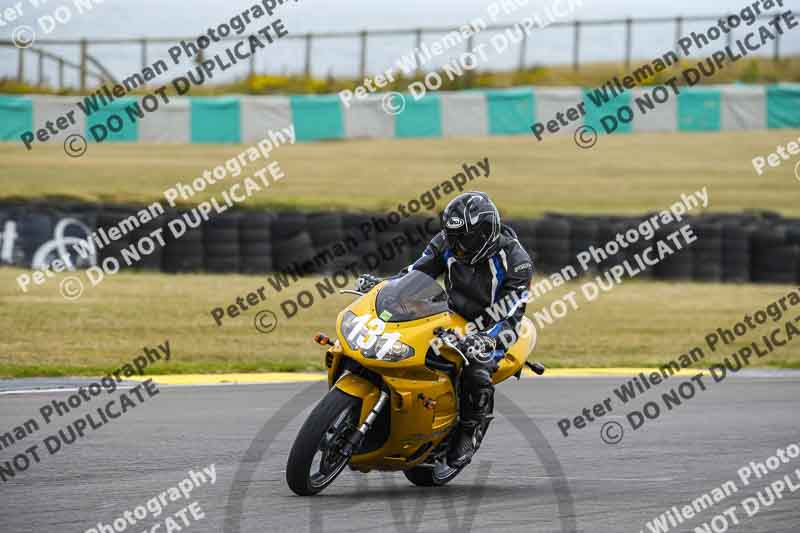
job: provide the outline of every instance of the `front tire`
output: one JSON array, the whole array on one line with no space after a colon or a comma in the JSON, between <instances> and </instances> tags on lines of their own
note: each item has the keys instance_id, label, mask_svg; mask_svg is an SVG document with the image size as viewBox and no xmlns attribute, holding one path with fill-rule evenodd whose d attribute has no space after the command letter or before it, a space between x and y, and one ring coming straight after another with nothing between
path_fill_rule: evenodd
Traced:
<instances>
[{"instance_id":1,"label":"front tire","mask_svg":"<svg viewBox=\"0 0 800 533\"><path fill-rule=\"evenodd\" d=\"M286 480L291 490L299 496L308 496L317 494L333 482L349 462L351 456L344 456L338 453L345 439L357 430L360 413L361 400L346 394L335 387L328 392L312 411L298 433L289 456L286 469ZM320 464L316 466L318 458Z\"/></svg>"}]
</instances>

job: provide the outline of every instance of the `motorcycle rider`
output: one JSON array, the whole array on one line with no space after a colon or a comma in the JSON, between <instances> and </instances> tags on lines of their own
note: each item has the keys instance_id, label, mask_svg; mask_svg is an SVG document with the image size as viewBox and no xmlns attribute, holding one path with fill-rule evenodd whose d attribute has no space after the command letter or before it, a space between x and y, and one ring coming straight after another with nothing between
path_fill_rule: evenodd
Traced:
<instances>
[{"instance_id":1,"label":"motorcycle rider","mask_svg":"<svg viewBox=\"0 0 800 533\"><path fill-rule=\"evenodd\" d=\"M534 272L532 259L519 242L513 229L501 224L499 213L489 196L481 192L468 192L455 197L442 212L442 231L434 236L419 259L398 275L414 270L420 271L434 278L444 274L450 309L475 325L478 332L464 337L460 349L470 360L470 365L463 368L462 381L460 423L448 452L447 461L451 467L459 468L469 464L483 436L476 431L491 414L494 394L492 375L497 369L497 359L517 340L516 327L524 316L525 304L523 294L527 292ZM363 274L358 281L359 290L366 291L379 282L379 278Z\"/></svg>"}]
</instances>

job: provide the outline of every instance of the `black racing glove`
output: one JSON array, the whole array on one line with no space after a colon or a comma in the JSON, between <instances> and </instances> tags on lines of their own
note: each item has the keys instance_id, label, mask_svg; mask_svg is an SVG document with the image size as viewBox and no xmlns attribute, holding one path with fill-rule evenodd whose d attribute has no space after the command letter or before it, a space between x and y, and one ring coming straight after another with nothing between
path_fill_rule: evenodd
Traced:
<instances>
[{"instance_id":1,"label":"black racing glove","mask_svg":"<svg viewBox=\"0 0 800 533\"><path fill-rule=\"evenodd\" d=\"M363 274L359 276L356 282L356 290L362 293L366 293L382 281L382 279L377 277L370 274Z\"/></svg>"},{"instance_id":2,"label":"black racing glove","mask_svg":"<svg viewBox=\"0 0 800 533\"><path fill-rule=\"evenodd\" d=\"M474 362L478 364L487 365L491 363L493 359L493 353L496 348L497 340L483 333L477 333L466 337L460 341L459 348L470 362Z\"/></svg>"}]
</instances>

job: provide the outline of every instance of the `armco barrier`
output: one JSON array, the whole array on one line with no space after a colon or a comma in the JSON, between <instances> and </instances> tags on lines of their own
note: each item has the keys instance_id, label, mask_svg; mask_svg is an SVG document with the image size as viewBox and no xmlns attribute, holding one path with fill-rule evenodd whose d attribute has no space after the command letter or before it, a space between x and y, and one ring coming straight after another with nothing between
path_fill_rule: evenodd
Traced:
<instances>
[{"instance_id":1,"label":"armco barrier","mask_svg":"<svg viewBox=\"0 0 800 533\"><path fill-rule=\"evenodd\" d=\"M537 122L545 123L567 108L583 102L588 111L585 123L600 130L599 116L617 113L620 105L650 94L652 87L636 88L598 110L587 96L587 90L576 87L525 87L505 89L427 93L418 103L406 93L406 111L393 115L380 110L384 94L374 94L345 106L337 95L261 96L231 96L211 98L178 97L134 123L125 110L125 105L111 104L125 123L124 135L113 136L106 142L188 143L252 143L260 141L268 131L294 126L297 142L338 139L482 136L499 135L532 135L531 126ZM800 128L800 84L779 84L775 85L732 85L681 87L681 94L669 100L656 112L636 113L632 122L616 133L731 131ZM70 110L78 113L75 125L46 141L62 144L67 136L78 133L91 140L91 126L109 113L102 109L87 117L76 105L80 97L0 95L0 141L20 142L22 132L44 127L44 123ZM581 123L563 131L572 134ZM215 125L210 136L207 124Z\"/></svg>"},{"instance_id":2,"label":"armco barrier","mask_svg":"<svg viewBox=\"0 0 800 533\"><path fill-rule=\"evenodd\" d=\"M428 240L439 230L438 220L418 217L402 219L395 224L374 224L382 215L324 212L326 213L230 211L188 230L180 239L173 239L166 225L182 212L170 211L97 250L96 262L114 256L125 268L122 251L161 227L166 247L158 247L128 268L161 270L169 273L200 272L260 274L281 271L297 276L335 272L348 268L383 274L395 273L418 258ZM800 219L785 218L775 213L714 214L691 218L655 232L660 239L685 224L691 224L699 240L641 275L657 279L720 282L757 282L790 284L800 282ZM72 249L76 239L87 239L91 233L109 230L142 207L43 202L0 203L0 263L28 268L62 259L81 268L89 264ZM584 216L550 214L538 219L510 219L506 221L535 260L537 272L555 273L568 265L576 266L575 254L592 246L599 247L648 217ZM643 240L595 267L602 272L642 252L649 243Z\"/></svg>"}]
</instances>

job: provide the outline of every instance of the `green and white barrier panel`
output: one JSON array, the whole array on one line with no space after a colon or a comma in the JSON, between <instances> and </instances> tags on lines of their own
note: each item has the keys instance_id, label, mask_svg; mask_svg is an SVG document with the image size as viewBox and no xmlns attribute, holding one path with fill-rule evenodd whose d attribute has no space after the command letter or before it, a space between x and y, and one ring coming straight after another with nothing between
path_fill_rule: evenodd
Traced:
<instances>
[{"instance_id":1,"label":"green and white barrier panel","mask_svg":"<svg viewBox=\"0 0 800 533\"><path fill-rule=\"evenodd\" d=\"M602 117L616 113L620 106L629 105L635 112L631 121L619 124L615 133L657 132L706 132L800 128L800 84L763 86L736 85L683 88L645 113L640 112L637 100L652 94L653 87L635 88L598 107L587 89L520 87L510 89L428 93L419 100L404 94L405 105L402 111L393 115L385 109L386 95L378 94L345 105L337 95L305 96L239 96L208 98L174 97L140 118L129 110L140 101L133 97L119 98L87 114L76 104L83 99L75 97L0 95L0 141L19 142L23 133L49 129L37 142L62 142L71 134L80 134L93 143L114 114L121 118L101 142L186 143L252 143L264 138L268 131L294 126L298 142L338 139L375 138L428 138L503 135L532 135L531 124L552 120L558 114L583 101L586 112L579 121L562 128L562 133L571 133L583 123L603 133Z\"/></svg>"}]
</instances>

